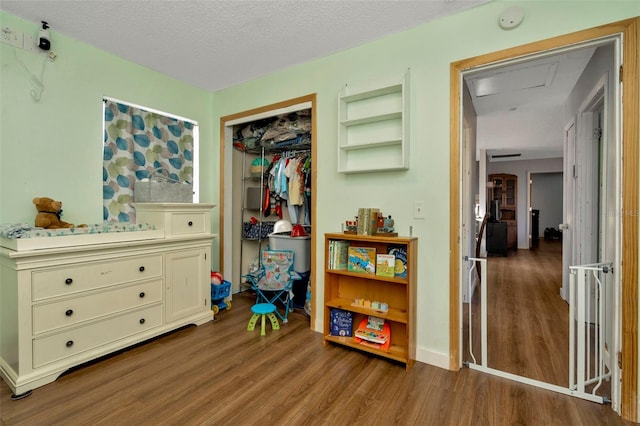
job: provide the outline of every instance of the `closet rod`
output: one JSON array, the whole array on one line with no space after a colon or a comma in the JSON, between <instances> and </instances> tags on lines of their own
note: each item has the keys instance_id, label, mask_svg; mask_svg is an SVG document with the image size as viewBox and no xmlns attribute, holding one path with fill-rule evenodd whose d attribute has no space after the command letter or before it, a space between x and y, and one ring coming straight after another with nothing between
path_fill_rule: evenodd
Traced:
<instances>
[{"instance_id":1,"label":"closet rod","mask_svg":"<svg viewBox=\"0 0 640 426\"><path fill-rule=\"evenodd\" d=\"M282 156L286 157L290 156L294 156L298 154L308 153L312 151L309 149L304 149L302 150L290 150L282 151Z\"/></svg>"}]
</instances>

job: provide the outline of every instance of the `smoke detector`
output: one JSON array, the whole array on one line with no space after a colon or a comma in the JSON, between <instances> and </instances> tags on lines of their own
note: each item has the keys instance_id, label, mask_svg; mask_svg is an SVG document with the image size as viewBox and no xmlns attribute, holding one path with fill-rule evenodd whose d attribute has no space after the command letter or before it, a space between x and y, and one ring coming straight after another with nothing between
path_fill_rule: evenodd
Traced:
<instances>
[{"instance_id":1,"label":"smoke detector","mask_svg":"<svg viewBox=\"0 0 640 426\"><path fill-rule=\"evenodd\" d=\"M522 22L524 18L524 12L522 8L514 6L507 9L500 15L499 20L499 24L502 29L506 30L510 30L515 28L519 26Z\"/></svg>"}]
</instances>

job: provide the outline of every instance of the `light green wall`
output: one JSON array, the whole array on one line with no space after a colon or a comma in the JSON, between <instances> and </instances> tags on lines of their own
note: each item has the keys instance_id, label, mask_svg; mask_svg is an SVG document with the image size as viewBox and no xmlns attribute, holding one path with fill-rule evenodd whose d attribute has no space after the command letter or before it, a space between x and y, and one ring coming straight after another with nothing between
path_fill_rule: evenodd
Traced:
<instances>
[{"instance_id":1,"label":"light green wall","mask_svg":"<svg viewBox=\"0 0 640 426\"><path fill-rule=\"evenodd\" d=\"M449 177L449 71L451 62L640 15L640 2L624 1L541 1L495 1L456 15L425 24L417 28L304 64L216 93L214 103L215 118L311 93L317 93L317 155L314 159L318 184L314 191L317 202L317 212L314 223L318 235L316 251L319 255L316 265L323 265L323 233L339 231L341 222L357 214L358 207L378 207L395 218L397 229L402 235L408 235L410 226L419 240L418 301L418 344L421 360L446 365L449 345ZM411 106L410 167L409 171L345 175L337 173L337 94L344 84L356 85L403 75L406 68L411 68ZM504 9L517 3L525 9L525 19L521 26L511 31L503 31L498 25L498 17ZM425 220L414 220L412 216L413 200L425 200L428 207ZM318 293L323 292L323 275L321 267L315 273Z\"/></svg>"},{"instance_id":2,"label":"light green wall","mask_svg":"<svg viewBox=\"0 0 640 426\"><path fill-rule=\"evenodd\" d=\"M64 220L73 223L102 223L102 97L107 96L195 120L200 123L200 164L201 202L210 202L218 195L217 174L210 167L217 155L212 132L212 94L205 91L64 36L52 31L52 48L58 55L55 62L44 61L45 57L0 43L0 223L33 222L36 212L31 200L38 196L48 196L63 201ZM13 27L26 32L37 33L39 25L5 13L0 13L0 25ZM40 102L34 102L29 93L32 88L28 73L20 63L37 76L45 63L43 78L45 87Z\"/></svg>"}]
</instances>

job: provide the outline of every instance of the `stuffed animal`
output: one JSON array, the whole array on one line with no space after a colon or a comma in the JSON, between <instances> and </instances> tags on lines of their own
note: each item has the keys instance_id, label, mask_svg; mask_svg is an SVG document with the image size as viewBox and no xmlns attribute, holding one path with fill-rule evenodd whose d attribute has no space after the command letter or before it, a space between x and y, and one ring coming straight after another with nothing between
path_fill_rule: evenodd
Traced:
<instances>
[{"instance_id":1,"label":"stuffed animal","mask_svg":"<svg viewBox=\"0 0 640 426\"><path fill-rule=\"evenodd\" d=\"M76 226L73 224L59 220L62 214L62 202L53 200L53 199L46 197L37 197L33 199L33 204L35 205L38 212L35 218L35 226L48 229L71 228Z\"/></svg>"}]
</instances>

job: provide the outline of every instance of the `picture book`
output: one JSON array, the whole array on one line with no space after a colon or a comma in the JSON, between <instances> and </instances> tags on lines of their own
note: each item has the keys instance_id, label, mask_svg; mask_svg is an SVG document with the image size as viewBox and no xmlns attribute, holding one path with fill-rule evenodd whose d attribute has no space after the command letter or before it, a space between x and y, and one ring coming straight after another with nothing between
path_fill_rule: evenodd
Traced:
<instances>
[{"instance_id":1,"label":"picture book","mask_svg":"<svg viewBox=\"0 0 640 426\"><path fill-rule=\"evenodd\" d=\"M352 336L353 320L353 316L352 312L334 308L330 308L330 334L334 336L341 336L350 337Z\"/></svg>"},{"instance_id":2,"label":"picture book","mask_svg":"<svg viewBox=\"0 0 640 426\"><path fill-rule=\"evenodd\" d=\"M333 241L334 245L333 256L332 269L347 269L348 265L348 257L349 241L337 240Z\"/></svg>"},{"instance_id":3,"label":"picture book","mask_svg":"<svg viewBox=\"0 0 640 426\"><path fill-rule=\"evenodd\" d=\"M357 235L374 235L377 225L377 218L379 210L378 208L359 208L358 213Z\"/></svg>"},{"instance_id":4,"label":"picture book","mask_svg":"<svg viewBox=\"0 0 640 426\"><path fill-rule=\"evenodd\" d=\"M396 277L407 277L407 255L406 246L389 246L388 250L388 254L394 255L395 259L394 271Z\"/></svg>"},{"instance_id":5,"label":"picture book","mask_svg":"<svg viewBox=\"0 0 640 426\"><path fill-rule=\"evenodd\" d=\"M358 247L348 246L348 271L373 274L375 273L375 266L376 252L375 248L363 247Z\"/></svg>"},{"instance_id":6,"label":"picture book","mask_svg":"<svg viewBox=\"0 0 640 426\"><path fill-rule=\"evenodd\" d=\"M392 254L376 254L376 275L386 277L394 277L395 273L395 256Z\"/></svg>"}]
</instances>

